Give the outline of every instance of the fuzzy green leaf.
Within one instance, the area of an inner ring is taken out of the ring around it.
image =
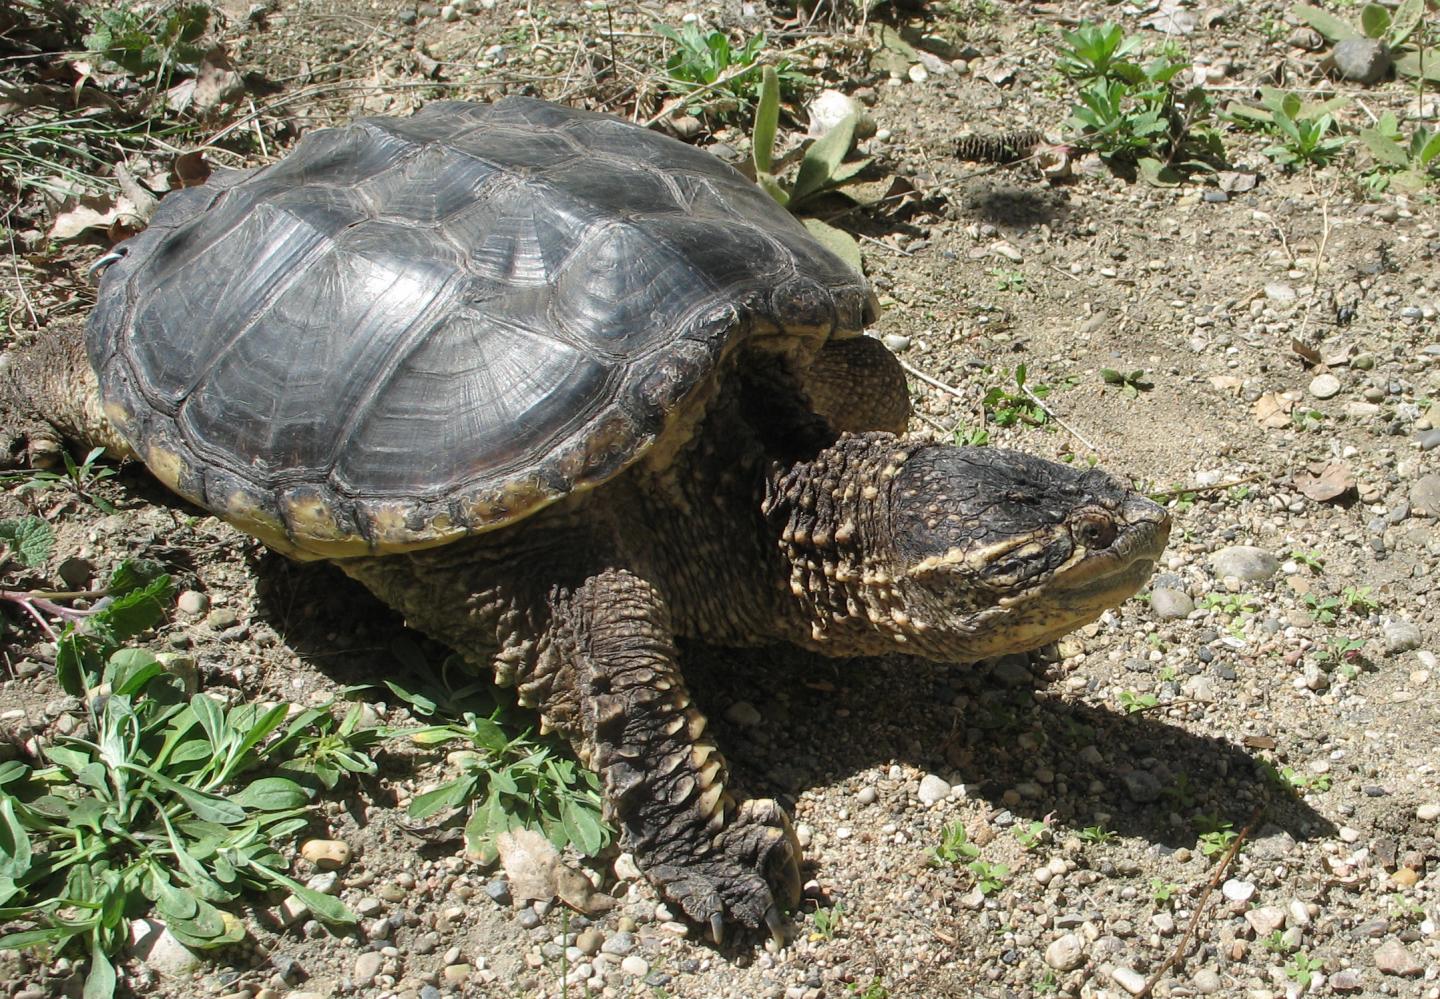
[[[815,218],[806,218],[801,221],[809,233],[828,250],[850,266],[857,275],[863,274],[863,263],[860,248],[854,238],[844,231]]]
[[[1136,162],[1141,177],[1144,181],[1152,186],[1161,187],[1171,187],[1178,186],[1183,180],[1178,171],[1159,160],[1149,157],[1142,157]]]
[[[116,974],[102,946],[100,935],[92,936],[91,958],[89,971],[86,977],[82,994],[83,999],[112,999],[116,984]]]
[[[310,795],[295,781],[281,777],[266,777],[255,781],[230,797],[231,801],[246,808],[272,812],[301,807],[309,803]]]
[[[23,878],[30,870],[32,859],[31,841],[15,810],[15,800],[8,794],[0,792],[0,877],[15,879]]]
[[[1424,15],[1424,0],[1403,0],[1395,12],[1391,21],[1387,43],[1392,47],[1403,45],[1419,26]]]
[[[1360,21],[1361,29],[1365,36],[1371,39],[1381,39],[1391,25],[1391,15],[1387,9],[1377,4],[1372,3],[1363,7],[1360,13]]]
[[[830,186],[834,175],[850,149],[858,116],[852,113],[844,117],[807,149],[791,191],[791,203],[799,203]]]
[[[1360,33],[1350,24],[1327,11],[1305,4],[1300,4],[1292,8],[1292,13],[1329,40],[1333,42],[1346,39],[1360,37]]]
[[[765,66],[762,72],[762,80],[752,135],[752,160],[758,177],[770,174],[772,169],[774,144],[778,126],[779,92],[778,78],[772,66]]]
[[[1409,50],[1398,56],[1394,62],[1397,73],[1416,79],[1422,79],[1432,82],[1440,83],[1440,48],[1429,48],[1422,50]]]
[[[54,549],[54,532],[48,523],[38,517],[28,516],[20,518],[0,520],[0,541],[5,543],[15,560],[27,568],[39,568],[47,562]]]
[[[414,797],[407,809],[409,816],[416,819],[425,819],[446,809],[457,807],[467,800],[475,786],[476,780],[475,776],[463,776]]]
[[[1378,163],[1400,168],[1404,168],[1408,161],[1405,151],[1392,139],[1375,129],[1363,127],[1359,132],[1359,138]]]

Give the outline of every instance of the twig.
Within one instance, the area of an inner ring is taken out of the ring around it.
[[[1147,494],[1154,500],[1173,498],[1189,493],[1199,494],[1223,491],[1235,486],[1259,480],[1265,477],[1264,473],[1255,473],[1248,476],[1222,483],[1206,486],[1182,486],[1166,491]]]
[[[1137,995],[1137,999],[1146,999],[1163,976],[1182,959],[1202,917],[1206,913],[1208,899],[1222,879],[1248,836],[1261,817],[1262,807],[1257,807],[1246,824],[1238,834],[1207,883],[1183,935],[1174,950],[1146,982],[1142,990]]]
[[[1044,412],[1059,425],[1079,441],[1093,453],[1100,454],[1100,449],[1098,448],[1075,429],[1068,424],[1046,405],[1041,398],[1033,393],[1028,386],[1021,384],[1019,389]]]
[[[961,399],[965,399],[964,393],[959,389],[923,372],[909,364],[904,360],[897,357],[900,365],[906,372],[923,382]]]

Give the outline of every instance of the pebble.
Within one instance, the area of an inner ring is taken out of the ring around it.
[[[300,849],[301,856],[308,862],[322,870],[334,870],[348,864],[351,854],[349,845],[341,840],[329,840],[315,839],[304,842]]]
[[[1132,995],[1138,995],[1145,990],[1146,977],[1130,968],[1122,966],[1118,966],[1110,970],[1110,978]]]
[[[1416,817],[1423,821],[1433,821],[1440,817],[1440,803],[1429,802],[1418,806],[1416,813]]]
[[[632,952],[636,946],[636,936],[631,932],[621,931],[606,939],[601,946],[601,952],[608,955],[624,957]]]
[[[1440,446],[1440,428],[1434,428],[1417,433],[1414,438],[1422,451],[1428,452]]]
[[[130,924],[128,952],[143,961],[146,966],[165,976],[187,976],[200,967],[202,959],[177,939],[162,922],[152,919],[134,919]]]
[[[1070,971],[1080,966],[1086,959],[1084,940],[1079,934],[1067,933],[1050,943],[1045,950],[1044,959],[1046,964],[1059,971]]]
[[[1248,901],[1255,893],[1255,885],[1251,882],[1234,878],[1229,878],[1222,884],[1222,893],[1227,900],[1238,903]]]
[[[1431,474],[1421,477],[1412,485],[1409,494],[1410,505],[1415,514],[1433,518],[1440,517],[1440,474]]]
[[[1196,991],[1204,995],[1215,994],[1221,990],[1223,983],[1218,973],[1211,969],[1205,968],[1197,972],[1194,977],[1192,983]]]
[[[459,986],[466,982],[470,976],[472,969],[471,965],[467,963],[460,963],[447,966],[443,969],[442,978],[447,985],[454,986]]]
[[[581,931],[576,938],[576,945],[582,953],[588,956],[593,956],[601,951],[604,941],[604,935],[598,928],[591,926]]]
[[[1332,398],[1341,391],[1341,382],[1332,374],[1326,373],[1317,376],[1309,383],[1308,390],[1315,398],[1323,400]]]
[[[1121,775],[1121,780],[1128,798],[1137,803],[1148,803],[1158,800],[1163,790],[1163,786],[1158,778],[1148,771],[1140,770],[1132,770]]]
[[[207,615],[206,620],[207,625],[218,632],[236,626],[240,620],[238,613],[230,608],[221,607],[213,610]]]
[[[1398,939],[1391,938],[1381,945],[1374,953],[1375,964],[1382,973],[1402,977],[1414,977],[1420,975],[1424,970],[1423,966]]]
[[[1292,286],[1281,283],[1269,283],[1264,286],[1265,297],[1271,301],[1279,303],[1288,303],[1296,300],[1297,294]]]
[[[893,352],[902,352],[909,348],[912,341],[910,337],[904,335],[892,333],[887,333],[882,336],[882,341],[887,348]]]
[[[622,971],[637,978],[642,977],[649,973],[649,965],[646,960],[635,954],[631,954],[623,958],[620,965]]]
[[[181,613],[193,616],[204,613],[209,608],[209,599],[207,595],[201,592],[193,590],[184,590],[177,598],[176,606]]]
[[[1156,616],[1163,620],[1184,619],[1196,608],[1193,599],[1182,591],[1161,587],[1152,590],[1150,604]]]
[[[1343,969],[1330,976],[1328,984],[1332,990],[1340,993],[1357,992],[1361,990],[1363,986],[1361,975],[1354,969]]]
[[[1280,906],[1264,906],[1251,909],[1245,912],[1244,918],[1258,936],[1267,936],[1284,925],[1286,918],[1286,911]]]
[[[1331,59],[1336,71],[1342,78],[1365,84],[1375,83],[1385,76],[1392,64],[1392,58],[1388,49],[1381,41],[1368,38],[1347,38],[1338,42],[1332,52]]]
[[[1280,560],[1268,551],[1257,547],[1241,545],[1221,549],[1211,554],[1210,561],[1218,577],[1233,577],[1247,581],[1258,581],[1270,578],[1280,567]]]
[[[763,717],[757,708],[751,703],[747,701],[738,701],[731,704],[724,713],[726,720],[738,726],[746,728],[753,727],[759,724]]]
[[[368,986],[380,972],[385,958],[378,950],[361,953],[355,960],[352,976],[356,986]]]
[[[1419,628],[1411,622],[1396,620],[1387,622],[1381,627],[1387,652],[1394,654],[1413,650],[1419,648],[1423,641],[1423,637]]]
[[[949,782],[934,774],[928,774],[920,781],[918,796],[921,802],[928,805],[947,799],[951,792],[951,786]]]
[[[856,794],[857,802],[862,805],[866,805],[873,804],[877,799],[878,794],[876,790],[873,786],[865,786]]]

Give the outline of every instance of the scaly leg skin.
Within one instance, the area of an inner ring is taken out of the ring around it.
[[[570,737],[582,761],[602,776],[607,816],[620,829],[620,841],[667,899],[721,942],[727,922],[768,930],[781,941],[782,910],[799,904],[799,846],[783,809],[767,798],[747,801],[737,807],[725,789],[726,766],[684,686],[664,599],[652,585],[625,570],[606,570],[569,591],[558,589],[550,595],[552,620],[531,675],[520,678],[521,699],[538,706],[547,725]]]
[[[799,376],[815,410],[838,432],[882,431],[901,435],[905,432],[911,411],[906,377],[898,359],[877,338],[862,336],[830,341],[819,351],[810,367]]]

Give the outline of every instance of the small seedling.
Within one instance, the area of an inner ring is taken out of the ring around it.
[[[85,37],[85,44],[91,55],[110,67],[122,70],[142,82],[152,82],[161,88],[167,87],[175,72],[193,73],[205,52],[202,41],[211,17],[211,8],[205,4],[164,5],[149,13],[138,13],[126,4],[113,9],[95,11],[94,31]]]
[[[1120,706],[1126,714],[1134,714],[1155,708],[1159,703],[1157,695],[1150,693],[1138,693],[1128,690],[1119,692],[1117,700]]]
[[[1302,990],[1308,989],[1315,975],[1323,969],[1323,961],[1317,958],[1312,958],[1301,952],[1295,954],[1285,968],[1286,977],[1297,983]]]
[[[1325,647],[1315,653],[1317,663],[1323,667],[1331,668],[1347,666],[1356,667],[1363,658],[1364,640],[1348,636],[1331,636],[1326,638]]]
[[[853,144],[858,115],[848,115],[806,148],[793,181],[785,182],[777,173],[775,154],[780,98],[779,75],[769,66],[763,69],[752,134],[752,162],[757,182],[780,204],[795,212],[824,195],[835,193],[859,179],[859,175],[872,161],[868,158],[846,162]],[[859,271],[861,262],[858,245],[849,234],[817,219],[802,220],[813,236]]]
[[[1219,822],[1212,817],[1202,816],[1195,821],[1201,831],[1198,837],[1198,847],[1205,856],[1212,858],[1223,854],[1231,847],[1238,835],[1233,829],[1233,825],[1228,822]]]
[[[1246,594],[1236,594],[1213,591],[1204,595],[1199,602],[1200,608],[1217,610],[1227,619],[1246,616],[1255,612],[1260,606],[1258,599]]]
[[[990,421],[1003,428],[1023,423],[1032,426],[1045,426],[1050,418],[1041,401],[1053,391],[1049,385],[1039,384],[1027,386],[1027,369],[1024,363],[1016,366],[1012,375],[1016,391],[1012,392],[1003,386],[992,387],[981,400]]]
[[[1368,586],[1346,586],[1341,593],[1341,600],[1346,611],[1362,616],[1379,609],[1379,604],[1372,594],[1372,588]]]
[[[1365,184],[1376,193],[1391,189],[1404,193],[1416,193],[1431,185],[1440,184],[1440,129],[1432,131],[1417,123],[1407,140],[1401,132],[1393,111],[1382,114],[1375,127],[1361,129],[1358,136],[1375,161],[1364,177]]]
[[[1062,30],[1060,34],[1066,45],[1060,50],[1055,67],[1066,75],[1081,81],[1102,79],[1118,71],[1120,65],[1129,65],[1128,57],[1141,53],[1142,43],[1138,37],[1127,37],[1120,25],[1112,23],[1099,24],[1084,23],[1072,31]]]
[[[47,470],[29,470],[0,473],[0,486],[19,482],[18,492],[49,490],[55,488],[67,488],[79,499],[89,501],[104,513],[115,513],[115,508],[105,500],[92,493],[97,484],[118,474],[116,468],[106,464],[97,464],[105,453],[103,448],[95,448],[78,465],[66,450],[61,452],[64,468],[63,472]]]
[[[1105,845],[1115,840],[1115,833],[1099,824],[1085,827],[1078,834],[1079,838],[1084,842],[1097,845]]]
[[[1318,167],[1326,165],[1342,151],[1347,141],[1338,134],[1335,112],[1349,101],[1346,97],[1335,97],[1319,102],[1307,102],[1294,92],[1284,92],[1272,87],[1261,87],[1261,108],[1233,104],[1228,110],[1228,117],[1237,126],[1258,131],[1278,141],[1262,150],[1263,154],[1280,165],[1289,168],[1305,165]]]
[[[816,929],[810,936],[811,942],[827,941],[832,940],[841,927],[844,916],[844,904],[837,902],[832,908],[817,908],[812,917]]]
[[[1291,952],[1295,949],[1288,941],[1283,930],[1276,929],[1261,941],[1263,947],[1272,953],[1281,954],[1286,954]]]
[[[1168,882],[1156,876],[1150,879],[1151,896],[1157,907],[1172,907],[1176,893],[1180,891],[1182,887],[1179,883]]]
[[[1043,976],[1034,984],[1033,989],[1034,993],[1038,995],[1049,995],[1059,992],[1059,982],[1056,973],[1052,970],[1047,970]]]
[[[1312,573],[1318,575],[1323,572],[1325,561],[1320,552],[1314,550],[1294,549],[1289,552],[1289,557],[1310,569]]]
[[[1302,597],[1302,601],[1309,611],[1314,620],[1321,624],[1330,624],[1334,622],[1341,607],[1340,598],[1335,596],[1322,596],[1312,593],[1307,593]]]
[[[1274,774],[1282,781],[1303,795],[1310,792],[1326,792],[1332,787],[1332,778],[1326,774],[1318,774],[1308,775],[1300,773],[1288,766],[1283,766]]]
[[[956,428],[953,438],[953,443],[957,446],[979,447],[988,445],[990,441],[989,432],[982,427],[973,427],[964,426]]]
[[[1023,293],[1027,291],[1026,278],[1023,272],[1011,269],[1001,268],[993,268],[987,271],[988,275],[994,278],[997,290],[1009,293]]]
[[[1136,397],[1140,392],[1149,391],[1154,387],[1153,382],[1148,379],[1144,370],[1139,368],[1126,374],[1114,369],[1105,368],[1100,370],[1100,375],[1104,384],[1120,386],[1127,396]]]
[[[976,884],[982,895],[989,896],[1001,890],[1010,876],[1010,869],[1007,865],[987,862],[977,858],[965,866],[976,876]]]
[[[1023,825],[1017,825],[1014,830],[1015,837],[1023,849],[1029,851],[1034,849],[1050,838],[1050,830],[1042,820],[1032,820]]]
[[[963,822],[957,820],[945,825],[942,830],[940,845],[927,850],[927,856],[932,866],[941,866],[952,865],[979,857],[980,848],[969,842]]]
[[[1297,431],[1315,431],[1320,429],[1328,416],[1322,411],[1306,407],[1296,406],[1290,413],[1291,423]]]
[[[879,977],[874,977],[867,983],[850,983],[845,990],[856,999],[889,999],[890,993]]]

